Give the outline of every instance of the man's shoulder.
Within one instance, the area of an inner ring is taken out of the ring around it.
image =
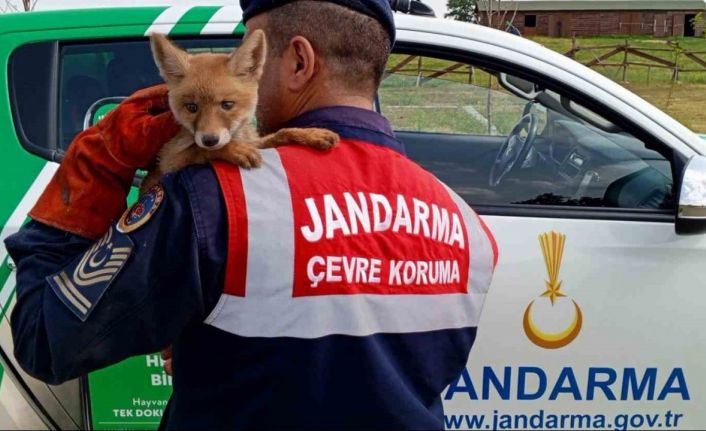
[[[221,189],[216,174],[211,166],[203,164],[188,166],[174,173],[167,174],[161,178],[160,182],[164,190],[165,198],[178,206],[190,206],[196,221],[207,216],[220,213],[219,209],[222,205]],[[180,202],[172,202],[175,200]]]
[[[169,174],[164,177],[165,180],[169,180],[183,184],[186,186],[190,184],[197,186],[203,185],[204,186],[217,186],[218,182],[214,170],[210,164],[198,164],[189,166],[188,166],[173,174]]]
[[[368,179],[374,178],[385,181],[396,182],[403,179],[406,184],[425,184],[432,187],[444,187],[438,178],[422,166],[402,153],[387,146],[361,140],[351,139],[342,139],[338,145],[330,150],[320,151],[304,145],[288,145],[264,151],[277,151],[283,160],[285,165],[290,167],[297,166],[297,169],[306,169],[312,166],[320,166],[330,175],[334,169],[333,175],[349,175],[356,171]],[[305,164],[307,168],[300,166]]]
[[[213,169],[210,165],[201,164],[188,166],[176,172],[167,174],[161,177],[160,183],[164,190],[172,196],[191,199],[196,196],[213,192],[217,194],[220,193],[217,177]]]

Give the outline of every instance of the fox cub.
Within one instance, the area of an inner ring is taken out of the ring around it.
[[[158,182],[163,174],[176,171],[188,165],[208,163],[213,160],[224,160],[246,168],[258,167],[262,163],[259,149],[270,148],[292,143],[305,145],[324,150],[336,145],[339,139],[337,134],[326,129],[310,128],[286,128],[264,137],[259,137],[252,125],[257,99],[258,84],[266,57],[267,44],[264,31],[256,30],[250,34],[239,48],[229,54],[204,53],[192,55],[179,48],[161,34],[154,34],[150,36],[153,55],[161,75],[169,89],[169,105],[176,119],[182,126],[182,130],[160,150],[156,168],[144,179],[141,190],[146,190]]]

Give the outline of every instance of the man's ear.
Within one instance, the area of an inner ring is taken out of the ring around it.
[[[240,47],[235,50],[230,56],[228,60],[228,67],[232,74],[237,77],[248,78],[259,80],[262,74],[267,52],[267,44],[264,31],[257,29],[248,35]]]
[[[290,43],[285,55],[289,69],[286,84],[290,91],[299,92],[308,86],[321,67],[320,63],[317,61],[316,54],[309,40],[302,36],[298,35],[291,39]]]
[[[189,67],[189,54],[175,45],[164,35],[156,33],[151,33],[150,38],[151,48],[155,62],[163,79],[168,83],[180,80],[184,77]]]

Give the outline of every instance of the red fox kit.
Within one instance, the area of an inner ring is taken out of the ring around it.
[[[161,175],[178,170],[188,165],[206,163],[212,160],[222,160],[231,162],[245,168],[258,167],[261,163],[260,149],[292,143],[308,145],[318,149],[328,149],[339,141],[338,135],[325,129],[309,128],[304,129],[286,128],[265,137],[259,137],[251,125],[257,101],[258,82],[261,77],[267,49],[265,34],[261,29],[250,34],[238,49],[229,54],[204,53],[192,55],[174,45],[164,35],[154,34],[150,36],[153,55],[161,75],[169,89],[169,105],[176,119],[182,126],[182,130],[160,150],[157,167],[143,180],[142,190],[146,190],[157,182]]]

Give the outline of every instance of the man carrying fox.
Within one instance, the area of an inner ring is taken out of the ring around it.
[[[16,359],[28,373],[51,384],[60,383],[132,356],[172,347],[173,392],[161,426],[175,429],[267,428],[443,428],[442,391],[465,367],[498,253],[491,233],[461,198],[407,158],[388,121],[372,109],[395,36],[393,14],[387,0],[241,0],[247,30],[243,44],[230,55],[188,54],[160,35],[151,38],[155,60],[167,85],[138,91],[95,126],[76,137],[54,178],[30,213],[31,221],[6,244],[17,266],[17,303],[11,319]],[[137,167],[153,169],[137,203],[125,210],[125,199]],[[248,127],[256,110],[258,133]]]

